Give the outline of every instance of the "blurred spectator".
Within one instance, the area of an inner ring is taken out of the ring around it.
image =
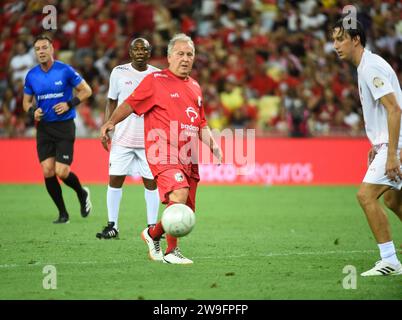
[[[127,47],[129,39],[135,36],[149,37],[153,48],[151,64],[163,69],[167,66],[166,56],[167,42],[175,33],[184,32],[192,36],[196,44],[197,57],[192,76],[201,82],[204,92],[205,108],[212,128],[255,128],[260,135],[315,136],[328,135],[364,135],[360,105],[354,83],[356,75],[349,70],[350,66],[335,57],[328,27],[340,17],[346,1],[324,0],[285,1],[281,0],[136,0],[118,1],[100,0],[96,1],[82,0],[66,1],[54,0],[50,2],[57,7],[59,29],[53,32],[54,46],[59,48],[57,59],[65,61],[81,71],[94,90],[93,98],[78,110],[79,136],[94,136],[103,120],[103,110],[110,72],[117,65],[127,61]],[[32,59],[32,48],[26,48],[24,44],[32,42],[32,38],[41,31],[42,1],[13,1],[5,0],[0,15],[0,102],[0,136],[30,135],[34,132],[32,123],[26,123],[24,116],[18,112],[20,83],[15,81],[24,78],[27,70],[35,63]],[[398,1],[376,1],[356,0],[354,4],[359,18],[367,30],[367,48],[380,54],[393,66],[402,83],[402,3]]]
[[[27,74],[29,70],[35,63],[34,59],[27,51],[26,44],[22,41],[18,41],[15,48],[15,53],[11,59],[10,64],[10,68],[11,80],[14,82],[18,80],[24,81]]]

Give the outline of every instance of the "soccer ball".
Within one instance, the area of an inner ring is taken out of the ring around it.
[[[193,228],[195,224],[195,215],[191,208],[186,205],[179,203],[168,206],[163,212],[161,221],[163,228],[167,234],[169,234],[175,237],[182,237],[190,233]]]

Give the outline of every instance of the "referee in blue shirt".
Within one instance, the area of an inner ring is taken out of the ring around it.
[[[34,48],[39,64],[31,69],[27,75],[25,81],[23,103],[24,110],[37,122],[37,153],[43,172],[47,190],[59,211],[59,218],[53,223],[69,223],[69,216],[62,195],[62,190],[57,178],[58,176],[67,185],[76,191],[80,204],[82,217],[87,217],[91,210],[91,205],[89,189],[82,186],[77,176],[69,170],[73,159],[73,152],[75,137],[75,126],[74,119],[76,115],[75,107],[92,95],[92,90],[83,78],[70,66],[59,61],[55,61],[53,57],[54,50],[51,38],[45,35],[39,35],[34,42]],[[73,96],[73,89],[76,89],[76,96]]]

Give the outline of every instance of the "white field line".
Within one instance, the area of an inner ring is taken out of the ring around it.
[[[239,255],[217,256],[191,257],[195,260],[230,259],[246,258],[267,257],[276,257],[299,256],[321,256],[330,255],[365,254],[378,252],[378,250],[357,250],[343,251],[339,250],[337,251],[315,251],[299,252],[295,251],[291,252],[276,253],[256,254],[243,254]],[[50,265],[62,265],[69,264],[73,265],[94,264],[116,264],[137,262],[146,261],[146,257],[145,254],[143,259],[117,260],[113,260],[104,262],[96,261],[78,261],[56,262],[37,262],[30,264],[1,264],[0,269],[8,269],[24,267],[30,267]]]

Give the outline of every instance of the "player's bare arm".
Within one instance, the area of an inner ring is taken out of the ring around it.
[[[105,119],[104,117],[105,123],[109,120],[109,119],[116,108],[117,106],[117,100],[114,100],[109,98],[106,105],[105,112]],[[109,151],[109,141],[104,140],[102,139],[101,141],[102,145],[106,151]]]
[[[107,120],[101,128],[101,138],[102,144],[106,143],[107,144],[109,143],[110,139],[108,132],[114,129],[114,126],[126,118],[133,112],[132,109],[129,104],[128,104],[124,102],[116,108],[112,114],[109,120]]]
[[[78,105],[83,101],[90,97],[92,94],[92,90],[85,80],[83,80],[75,87],[76,95],[68,102],[62,102],[57,104],[53,107],[56,113],[56,114],[60,115],[66,112],[71,108],[72,108]]]
[[[393,92],[382,97],[380,101],[385,108],[387,112],[387,118],[389,139],[388,152],[386,166],[386,175],[392,180],[396,180],[398,176],[402,178],[402,174],[400,170],[400,162],[399,158],[397,154],[399,136],[401,121],[401,110]]]
[[[214,155],[219,161],[219,163],[221,163],[223,158],[223,154],[221,149],[213,137],[209,127],[205,126],[206,127],[202,128],[200,137],[203,143],[206,144]]]
[[[114,100],[109,98],[106,105],[105,112],[105,122],[109,119],[116,108],[117,106],[117,100]]]
[[[30,95],[24,93],[23,98],[23,108],[30,116],[30,117],[34,118],[35,121],[40,121],[42,116],[43,116],[43,112],[41,108],[36,108],[35,110],[34,103],[34,96]]]

